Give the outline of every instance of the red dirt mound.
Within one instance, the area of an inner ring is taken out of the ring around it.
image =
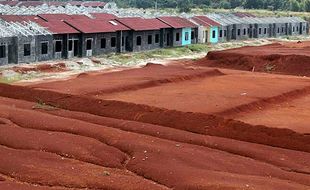
[[[43,90],[38,90],[27,87],[19,87],[2,84],[0,86],[0,93],[2,96],[7,97],[35,102],[42,101],[50,105],[68,110],[84,112],[106,117],[144,122],[188,131],[203,134],[208,134],[256,143],[310,152],[310,137],[303,135],[287,129],[270,128],[262,126],[252,126],[242,122],[231,120],[226,120],[221,117],[199,113],[191,113],[169,110],[143,105],[116,101],[100,100],[86,96],[69,95]]]
[[[310,76],[310,60],[309,53],[310,48],[290,48],[280,44],[273,44],[265,46],[257,47],[245,47],[236,49],[221,51],[217,51],[209,52],[206,58],[204,58],[196,62],[197,65],[205,66],[226,68],[233,69],[249,71],[266,72],[270,73],[283,74],[295,75],[300,76]]]
[[[59,63],[55,64],[40,64],[34,67],[23,67],[17,66],[13,67],[13,71],[24,74],[32,71],[37,72],[59,72],[66,71],[66,67],[65,63]]]

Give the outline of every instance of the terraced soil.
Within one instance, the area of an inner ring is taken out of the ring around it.
[[[262,72],[281,74],[295,75],[300,76],[310,76],[310,70],[309,63],[310,59],[309,55],[310,51],[310,42],[294,43],[286,43],[282,44],[278,43],[263,46],[255,47],[244,47],[230,50],[209,52],[207,56],[196,63],[198,65],[210,67],[216,67],[249,71]]]
[[[80,75],[68,80],[26,85],[12,85],[0,84],[0,189],[68,190],[73,189],[135,189],[222,190],[265,189],[306,190],[310,189],[310,142],[309,129],[306,125],[309,117],[307,110],[310,82],[308,78],[234,71],[222,69],[214,69],[189,63],[184,66],[165,66],[149,64],[144,68],[108,73],[93,73]],[[275,126],[278,115],[275,109],[280,105],[289,109],[276,109],[284,114],[279,119],[291,114],[299,120],[289,122],[284,126]],[[270,113],[273,119],[265,120],[266,116],[259,113]],[[301,110],[305,111],[301,114],[297,113]],[[261,122],[252,118],[260,118]],[[246,119],[250,124],[244,123]]]

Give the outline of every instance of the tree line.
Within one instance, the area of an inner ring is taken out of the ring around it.
[[[249,9],[259,9],[280,10],[284,10],[300,12],[304,11],[306,12],[310,12],[310,0],[114,0],[120,7],[125,7],[148,8],[178,8],[180,12],[189,12],[193,8],[216,8],[233,9],[237,7],[241,7]]]

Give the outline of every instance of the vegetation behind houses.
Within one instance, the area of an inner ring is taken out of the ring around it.
[[[281,10],[286,10],[300,12],[310,12],[310,0],[115,0],[117,4],[121,7],[126,7],[149,8],[155,8],[153,7],[162,8],[178,8],[180,12],[189,12],[193,8],[214,8],[233,9],[239,7],[243,7],[247,9],[258,9]]]

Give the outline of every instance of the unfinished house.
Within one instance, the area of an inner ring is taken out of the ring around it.
[[[16,47],[15,42],[17,37],[10,31],[7,28],[3,23],[0,23],[0,65],[4,65],[14,63],[16,63],[16,59],[15,52],[17,50],[13,49]]]
[[[130,18],[118,18],[117,21],[118,21],[126,26],[131,29],[129,37],[125,39],[126,48],[128,43],[130,51],[138,51],[149,50],[158,48],[165,47],[164,42],[164,36],[167,30],[167,29],[171,28],[170,26],[156,19],[145,19],[137,17],[134,17]]]
[[[28,16],[6,15],[1,15],[0,19],[4,21],[10,30],[17,34],[18,34],[15,44],[17,49],[16,54],[17,52],[17,56],[16,63],[27,63],[32,62],[49,60],[53,59],[52,46],[53,38],[52,34],[38,23],[42,22],[44,21],[35,16]]]
[[[183,46],[192,44],[197,43],[198,33],[198,26],[187,19],[185,18],[174,16],[169,16],[165,17],[159,17],[158,19],[171,27],[171,30],[166,32],[165,41],[167,44],[167,46]]]
[[[199,26],[198,29],[198,42],[201,43],[218,43],[219,33],[219,28],[221,25],[205,16],[196,16],[191,18],[191,21],[195,23],[195,24]],[[223,32],[222,29],[221,32]]]
[[[209,14],[205,16],[207,17],[215,22],[220,23],[219,30],[218,42],[226,42],[232,40],[231,33],[230,31],[233,29],[233,24],[225,19],[222,19],[222,16],[218,14]]]
[[[79,40],[80,54],[81,57],[89,56],[93,56],[102,54],[107,53],[130,51],[129,44],[125,43],[129,36],[129,28],[125,26],[116,20],[99,20],[87,18],[88,19],[65,20],[64,22],[80,32],[81,32]]]
[[[294,35],[292,36],[300,35],[304,35],[308,34],[308,22],[300,18],[296,17],[285,17],[280,19],[284,19],[288,20],[288,35]]]

